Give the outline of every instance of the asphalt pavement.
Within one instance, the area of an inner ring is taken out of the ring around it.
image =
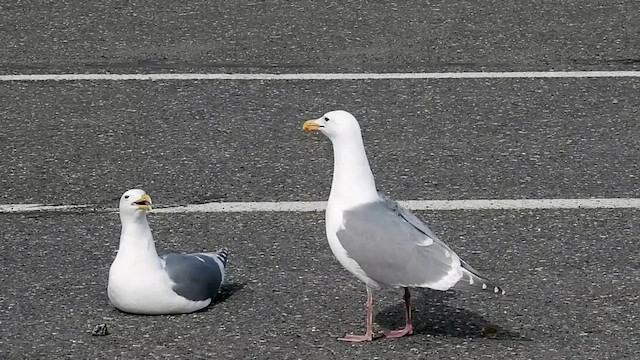
[[[291,2],[287,1],[150,1],[146,0],[116,1],[55,2],[37,0],[5,2],[0,6],[2,17],[0,68],[6,73],[109,72],[174,72],[192,71],[219,72],[443,71],[500,70],[637,69],[640,65],[638,56],[640,24],[637,20],[640,5],[635,1],[571,0],[551,3],[547,1],[492,0],[477,4],[471,1],[406,1],[401,3],[346,1]]]
[[[415,291],[416,332],[412,337],[361,344],[341,344],[336,337],[364,330],[365,287],[337,264],[326,243],[323,212],[285,213],[149,214],[159,252],[231,249],[230,281],[212,307],[194,314],[174,316],[134,316],[114,310],[106,297],[107,272],[118,245],[119,221],[112,209],[125,189],[143,187],[160,207],[219,201],[320,201],[329,197],[333,157],[328,139],[301,133],[303,121],[338,108],[352,112],[361,122],[367,150],[379,189],[395,199],[640,198],[639,176],[640,136],[638,78],[546,79],[301,80],[287,81],[0,81],[0,204],[89,204],[88,210],[0,214],[0,357],[4,359],[45,358],[427,359],[634,359],[640,354],[638,315],[640,287],[639,209],[511,210],[439,211],[418,212],[459,255],[507,289],[506,297],[460,292]],[[0,74],[105,73],[255,73],[468,71],[637,70],[640,66],[640,5],[635,1],[491,2],[484,3],[439,1],[386,4],[363,2],[152,2],[144,1],[82,2],[17,1],[0,5]],[[377,328],[383,331],[403,324],[403,308],[398,291],[382,290],[376,300]],[[93,328],[105,323],[110,334],[92,337]]]

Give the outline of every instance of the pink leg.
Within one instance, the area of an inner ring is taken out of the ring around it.
[[[384,334],[387,338],[398,338],[403,336],[413,334],[413,324],[411,318],[411,304],[410,300],[411,296],[408,288],[404,288],[405,313],[406,323],[405,327],[402,329],[390,331]]]
[[[343,338],[338,338],[338,340],[348,342],[368,342],[373,340],[373,317],[374,319],[373,310],[373,295],[372,290],[367,287],[367,293],[368,295],[366,305],[367,312],[366,329],[366,333],[363,335],[346,334]]]

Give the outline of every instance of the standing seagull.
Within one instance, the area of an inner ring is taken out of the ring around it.
[[[368,162],[358,122],[350,113],[343,111],[332,111],[318,119],[305,121],[302,129],[307,132],[320,131],[332,141],[334,153],[334,169],[332,185],[326,212],[326,233],[331,250],[342,266],[366,284],[368,297],[366,304],[367,314],[366,331],[364,335],[348,334],[338,340],[353,342],[371,341],[373,337],[373,291],[383,286],[404,288],[406,326],[402,329],[387,332],[385,337],[396,338],[413,333],[409,287],[424,287],[440,290],[446,290],[451,288],[482,289],[505,294],[502,289],[492,284],[457,256],[426,224],[400,205],[383,197],[377,192],[373,175]]]
[[[158,256],[146,214],[151,209],[152,199],[143,190],[133,189],[124,193],[120,199],[119,210],[122,226],[119,250],[110,269],[107,291],[111,303],[117,308],[125,312],[141,314],[165,314],[188,313],[201,309],[209,305],[218,292],[224,280],[228,253],[225,249],[214,253],[172,254]]]

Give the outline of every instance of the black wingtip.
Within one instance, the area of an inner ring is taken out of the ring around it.
[[[229,256],[229,251],[225,248],[223,248],[216,253],[216,255],[221,262],[222,262],[223,266],[227,267],[226,266]]]
[[[495,294],[504,295],[506,294],[505,290],[488,280],[478,271],[473,268],[465,262],[461,260],[461,264],[463,269],[463,272],[466,273],[466,277],[463,276],[463,281],[461,282],[466,285],[471,286],[475,288],[479,288],[487,292],[491,292]]]
[[[482,288],[483,286],[483,290],[490,291],[494,293],[494,294],[505,295],[506,293],[506,291],[500,287],[494,285],[490,285],[483,283]]]
[[[506,293],[504,289],[482,278],[476,277],[475,279],[471,278],[466,281],[470,281],[468,285],[475,287],[476,289],[480,289],[485,292],[489,292],[493,293],[497,295],[505,295]]]

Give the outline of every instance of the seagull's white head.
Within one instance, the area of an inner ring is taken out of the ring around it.
[[[147,195],[145,191],[140,189],[133,189],[125,192],[122,196],[120,200],[119,207],[121,217],[126,215],[133,216],[138,216],[145,213],[151,209],[152,201],[151,197]]]
[[[310,132],[319,131],[329,138],[333,142],[340,139],[340,141],[361,138],[361,130],[357,120],[353,115],[348,112],[341,110],[327,112],[321,118],[306,121],[303,126],[303,131]]]

